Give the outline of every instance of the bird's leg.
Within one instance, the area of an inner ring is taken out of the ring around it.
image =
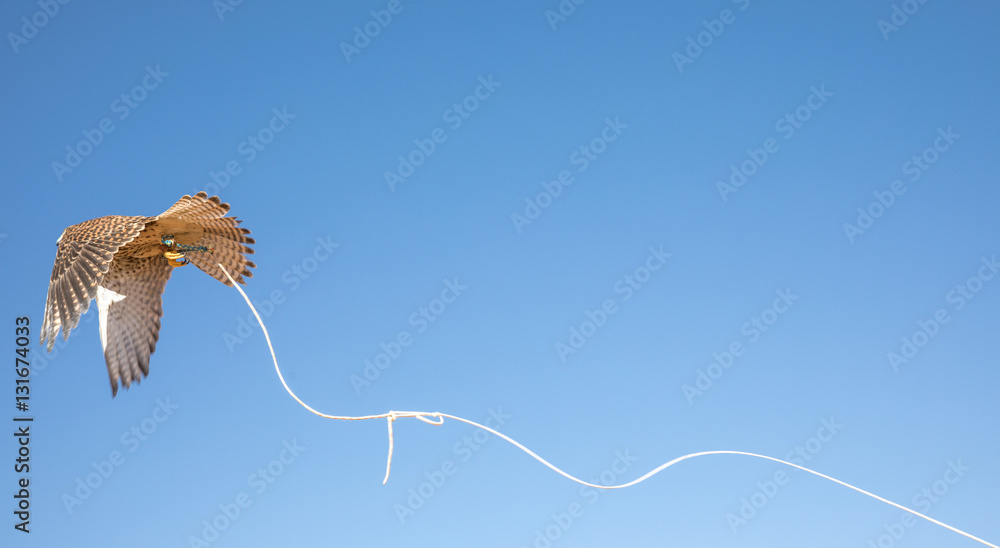
[[[172,248],[176,245],[172,235],[164,235],[161,239],[161,247],[164,257],[168,260],[168,264],[173,267],[180,267],[188,264],[189,262],[184,256],[183,252],[172,251]]]
[[[183,253],[169,251],[164,253],[164,255],[168,260],[168,265],[175,267],[185,266],[190,262],[185,258]]]

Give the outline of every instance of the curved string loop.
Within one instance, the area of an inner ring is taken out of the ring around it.
[[[377,415],[355,416],[339,416],[322,413],[303,402],[289,387],[282,374],[267,330],[260,316],[247,295],[222,264],[217,264],[245,300],[259,323],[266,340],[279,380],[289,395],[304,408],[317,416],[334,420],[363,420],[387,418],[389,440],[386,473],[383,484],[387,483],[390,474],[394,446],[393,423],[397,418],[415,418],[430,425],[441,426],[447,418],[479,428],[503,439],[524,452],[558,474],[576,483],[594,488],[607,490],[628,488],[645,481],[666,469],[685,460],[710,455],[734,455],[747,456],[766,460],[789,466],[830,481],[897,508],[992,548],[1000,547],[964,531],[916,511],[830,476],[793,463],[765,455],[733,450],[720,450],[697,452],[675,458],[657,467],[638,478],[620,485],[603,485],[590,483],[566,473],[514,439],[492,428],[461,417],[439,412],[403,411],[391,411]]]

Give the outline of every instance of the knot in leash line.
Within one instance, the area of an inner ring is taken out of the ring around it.
[[[393,422],[398,418],[416,418],[428,424],[439,426],[444,423],[444,418],[441,413],[435,412],[390,411],[385,414],[387,421],[389,442],[386,469],[386,473],[382,483],[385,485],[389,479],[394,448]],[[437,417],[436,421],[427,417]]]
[[[444,421],[444,417],[442,413],[438,412],[406,411],[389,411],[386,415],[390,422],[394,421],[399,418],[415,418],[429,424],[436,425],[442,425]],[[432,417],[437,420],[433,420],[427,417]]]

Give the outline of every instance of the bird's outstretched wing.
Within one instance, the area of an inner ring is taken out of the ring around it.
[[[127,387],[148,375],[150,355],[155,351],[162,314],[162,295],[173,268],[184,264],[183,258],[226,285],[232,285],[216,264],[221,263],[238,282],[245,284],[244,276],[252,277],[251,269],[257,266],[246,257],[254,252],[250,245],[255,243],[238,218],[226,216],[231,206],[202,192],[193,196],[185,195],[159,217],[109,216],[91,220],[67,228],[59,238],[56,259],[49,287],[40,341],[50,352],[61,327],[65,340],[87,310],[92,299],[98,300],[101,339],[114,397],[120,385]]]
[[[217,196],[208,197],[205,192],[200,192],[194,196],[185,195],[157,218],[160,224],[165,225],[179,220],[189,225],[195,225],[201,232],[200,236],[192,242],[183,242],[187,245],[211,247],[212,252],[193,252],[185,254],[185,258],[200,269],[228,286],[233,285],[218,268],[217,263],[223,264],[240,284],[246,284],[243,276],[252,277],[252,273],[249,269],[257,266],[246,257],[255,252],[248,244],[254,244],[255,240],[249,236],[250,230],[239,226],[242,221],[234,217],[226,217],[231,205],[222,202]]]
[[[96,296],[100,319],[100,334],[113,395],[117,393],[119,382],[127,389],[133,382],[138,382],[149,373],[149,360],[157,343],[163,313],[162,304],[162,294],[173,269],[162,254],[150,257],[137,258],[129,257],[116,260],[101,282]]]
[[[99,283],[108,271],[114,256],[120,248],[133,240],[153,218],[146,217],[105,216],[65,228],[57,243],[57,254],[48,290],[45,312],[40,334],[40,343],[47,346],[47,350],[51,351],[61,326],[64,340],[68,338],[70,330],[78,325],[81,315],[88,310],[90,301],[96,297]]]

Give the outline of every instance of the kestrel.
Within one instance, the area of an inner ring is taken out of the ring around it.
[[[113,395],[117,393],[119,382],[126,388],[149,374],[149,360],[158,339],[162,309],[162,294],[173,269],[190,263],[228,286],[232,285],[216,264],[220,262],[239,283],[245,284],[243,276],[253,277],[249,269],[257,266],[246,257],[255,252],[247,244],[255,244],[248,229],[240,227],[241,219],[225,216],[231,207],[216,196],[210,197],[203,191],[193,196],[185,195],[164,213],[154,217],[112,215],[94,219],[66,228],[57,241],[57,253],[49,286],[40,342],[51,351],[61,326],[66,340],[90,305],[90,300],[96,299],[99,313],[99,330]]]

